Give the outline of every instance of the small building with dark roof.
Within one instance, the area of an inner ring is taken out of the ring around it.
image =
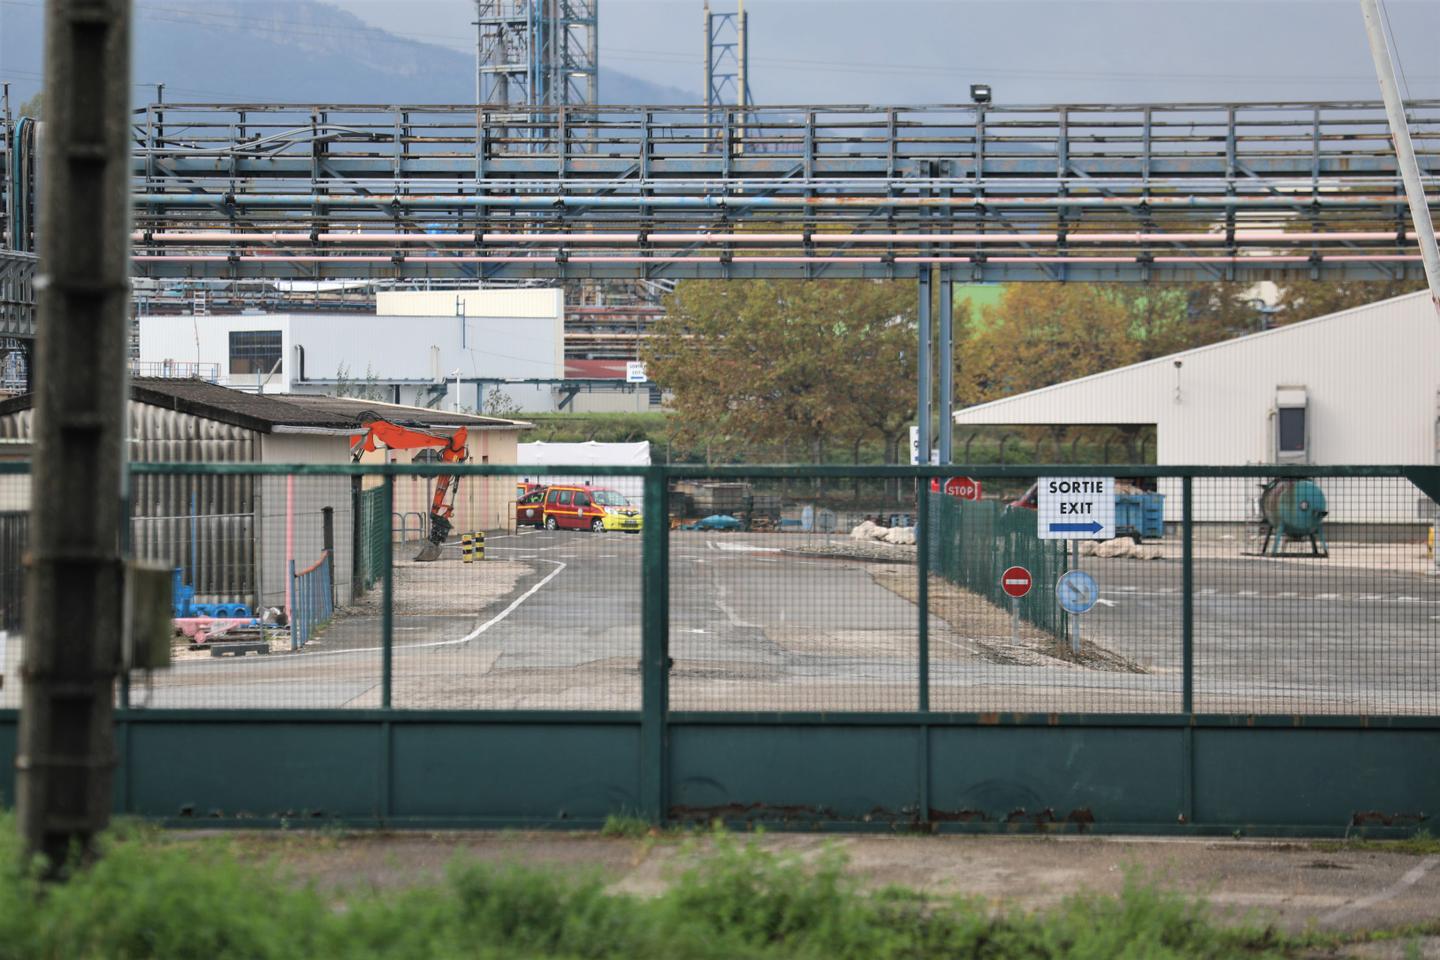
[[[412,540],[422,537],[433,488],[432,478],[402,477],[396,480],[393,516],[377,514],[379,479],[338,476],[170,475],[140,474],[131,483],[132,540],[135,556],[179,567],[197,602],[243,604],[256,608],[287,606],[289,564],[304,570],[323,556],[327,523],[331,532],[336,600],[342,604],[371,586],[377,572],[367,569],[365,546],[388,534]],[[519,435],[532,427],[526,422],[350,398],[246,393],[198,379],[133,378],[130,386],[128,458],[137,463],[298,464],[350,463],[352,441],[363,432],[362,423],[378,418],[444,437],[464,426],[472,463],[514,464]],[[508,528],[515,487],[509,476],[463,480],[455,497],[456,531]],[[34,396],[28,394],[0,401],[0,457],[29,458]],[[411,462],[417,451],[378,451],[363,462]]]

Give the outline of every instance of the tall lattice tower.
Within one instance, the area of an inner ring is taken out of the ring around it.
[[[597,0],[476,0],[477,54],[476,103],[516,105],[548,105],[596,103],[598,97]]]
[[[743,0],[738,0],[736,10],[732,12],[717,12],[711,9],[710,0],[705,0],[704,9],[705,55],[705,105],[710,111],[723,106],[749,106],[753,103],[748,82],[748,22]]]

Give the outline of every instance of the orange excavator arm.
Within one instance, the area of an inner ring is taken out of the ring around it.
[[[352,437],[352,460],[357,462],[364,453],[377,450],[381,444],[390,449],[398,450],[431,448],[439,450],[442,460],[447,463],[461,463],[468,459],[467,430],[463,426],[448,437],[407,428],[385,420],[376,419],[364,423],[365,434]],[[415,559],[420,562],[438,559],[443,545],[452,527],[453,499],[459,480],[458,475],[442,474],[437,476],[430,511],[430,523],[429,542]]]

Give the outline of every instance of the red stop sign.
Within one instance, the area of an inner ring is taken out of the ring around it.
[[[1012,598],[1023,598],[1031,589],[1034,584],[1029,570],[1021,566],[1013,566],[1006,569],[1001,575],[1001,585],[1004,592]]]
[[[944,490],[948,494],[964,500],[981,500],[981,485],[979,481],[966,477],[952,477],[946,481]]]

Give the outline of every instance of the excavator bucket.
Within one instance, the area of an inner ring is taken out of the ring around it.
[[[452,524],[447,517],[439,513],[431,513],[430,518],[430,531],[427,542],[423,545],[420,551],[414,558],[414,562],[432,562],[440,559],[443,551],[444,544],[452,528]]]

